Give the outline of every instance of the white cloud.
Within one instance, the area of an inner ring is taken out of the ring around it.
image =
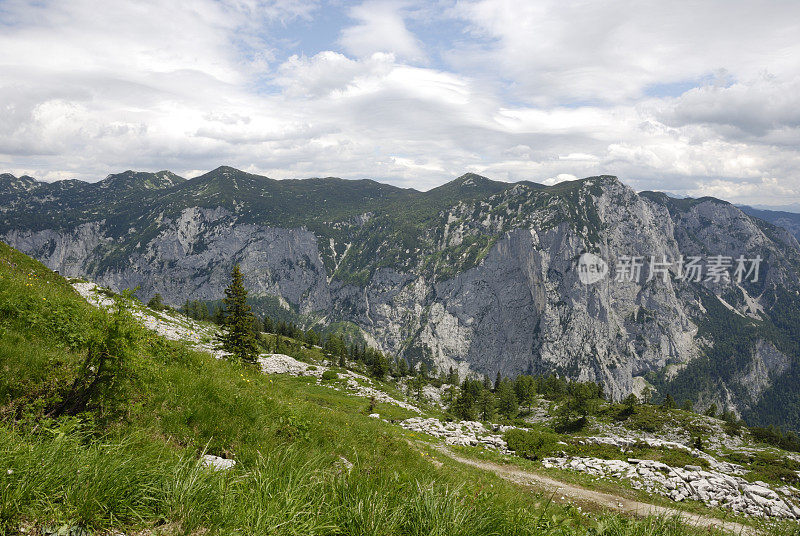
[[[543,184],[550,186],[557,184],[562,182],[575,180],[579,178],[574,175],[568,174],[560,174],[555,177],[548,178],[542,181],[542,185]]]
[[[607,4],[489,0],[456,3],[450,11],[428,4],[369,2],[347,9],[356,25],[331,31],[339,46],[308,55],[281,47],[286,38],[272,37],[273,29],[308,23],[323,10],[337,8],[313,2],[226,0],[116,2],[112,5],[89,1],[29,3],[6,0],[0,35],[0,170],[51,178],[76,177],[93,180],[123,169],[170,169],[188,176],[225,163],[278,178],[336,175],[351,178],[370,177],[424,190],[469,170],[500,180],[531,180],[550,183],[604,173],[615,174],[636,188],[720,196],[749,203],[800,200],[800,44],[800,4],[737,2],[665,5],[617,0]],[[423,23],[427,16],[439,17],[443,30]],[[701,79],[694,88],[668,84]]]
[[[468,23],[473,35],[490,40],[490,46],[481,46],[482,55],[475,54],[473,40],[451,56],[463,66],[474,65],[514,80],[518,96],[534,103],[546,105],[568,101],[621,102],[640,97],[649,86],[698,79],[725,67],[736,77],[749,78],[764,70],[780,75],[796,72],[800,42],[796,38],[800,31],[800,4],[793,2],[771,2],[712,0],[701,2],[665,2],[656,0],[591,2],[492,0],[465,1],[461,0],[453,11]]]
[[[351,8],[349,12],[350,17],[358,21],[357,25],[346,28],[342,30],[339,42],[345,51],[358,57],[367,57],[376,52],[387,52],[406,59],[421,60],[424,56],[419,40],[407,29],[402,12],[404,7],[402,3],[380,0],[372,0]]]

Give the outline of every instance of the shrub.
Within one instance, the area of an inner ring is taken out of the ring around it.
[[[161,311],[167,308],[163,302],[163,299],[160,293],[157,293],[148,301],[147,306],[149,308],[157,311]]]
[[[533,460],[539,460],[553,453],[556,449],[559,436],[553,433],[544,431],[528,431],[513,429],[507,431],[503,437],[507,444],[509,449],[514,451],[518,455]]]
[[[332,381],[338,379],[338,375],[335,371],[331,370],[325,370],[320,378],[324,381]]]
[[[761,442],[775,446],[790,451],[800,452],[800,438],[793,432],[784,432],[778,428],[771,426],[766,428],[760,427],[751,428],[750,432],[753,438]]]

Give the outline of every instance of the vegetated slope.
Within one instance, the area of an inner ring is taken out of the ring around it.
[[[788,230],[800,241],[800,214],[793,212],[789,212],[777,210],[765,210],[743,205],[739,207],[743,212]]]
[[[785,230],[747,215],[728,203],[710,198],[676,200],[653,192],[639,195],[612,176],[599,176],[548,187],[531,183],[508,184],[469,174],[426,193],[369,182],[333,178],[278,181],[223,167],[196,178],[134,190],[73,183],[46,184],[7,178],[0,218],[0,237],[66,275],[87,277],[114,290],[139,287],[143,299],[157,292],[175,306],[189,299],[219,300],[232,264],[240,263],[258,312],[288,316],[305,327],[338,325],[386,352],[447,371],[451,367],[490,375],[556,372],[567,377],[600,382],[617,400],[649,383],[679,400],[730,409],[753,423],[774,423],[797,429],[800,425],[797,381],[800,244]],[[688,255],[763,258],[759,281],[690,281],[678,277],[677,260]],[[575,264],[586,250],[601,255],[610,266],[612,276],[590,287],[580,283]],[[627,255],[644,258],[640,282],[616,281],[614,267]],[[651,258],[674,261],[667,279],[648,278]]]
[[[574,509],[546,506],[546,500],[444,460],[440,466],[429,461],[435,451],[409,444],[401,433],[382,421],[365,417],[361,402],[298,378],[275,377],[188,350],[184,344],[159,338],[137,324],[126,311],[125,302],[118,298],[116,313],[95,309],[78,296],[63,278],[6,245],[0,244],[0,455],[0,530],[5,533],[57,527],[64,531],[122,529],[163,533],[349,534],[690,534],[673,523],[628,521],[614,516],[585,517]],[[204,467],[196,460],[202,451],[237,460],[235,468],[220,473]]]

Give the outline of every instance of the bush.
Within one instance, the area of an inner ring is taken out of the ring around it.
[[[518,455],[533,460],[539,460],[555,452],[559,439],[558,435],[550,432],[542,431],[528,431],[513,429],[507,431],[503,437],[507,444],[509,449],[513,451]]]
[[[163,303],[163,299],[160,293],[156,293],[147,303],[147,307],[156,311],[161,311],[166,309],[168,307]]]
[[[784,449],[789,451],[800,452],[800,439],[794,432],[784,432],[780,429],[772,426],[767,428],[759,427],[755,427],[750,429],[751,436],[758,441]]]
[[[669,415],[666,412],[660,411],[655,406],[643,405],[637,407],[634,413],[628,418],[627,423],[629,427],[633,429],[651,433],[655,433],[661,430],[666,423],[671,420]]]
[[[331,370],[327,370],[325,371],[324,371],[321,377],[322,381],[332,381],[338,379],[338,375],[335,371]]]

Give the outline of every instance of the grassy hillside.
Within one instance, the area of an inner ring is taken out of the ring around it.
[[[136,325],[120,299],[117,313],[102,312],[86,304],[64,280],[35,261],[0,243],[0,534],[84,529],[174,534],[492,534],[692,534],[674,522],[662,520],[631,521],[611,515],[586,516],[574,508],[550,505],[548,498],[514,486],[485,473],[462,467],[400,429],[365,415],[367,402],[317,385],[307,379],[272,376],[189,350],[184,344],[167,341]],[[237,460],[237,465],[229,471],[212,471],[197,461],[203,452]]]

